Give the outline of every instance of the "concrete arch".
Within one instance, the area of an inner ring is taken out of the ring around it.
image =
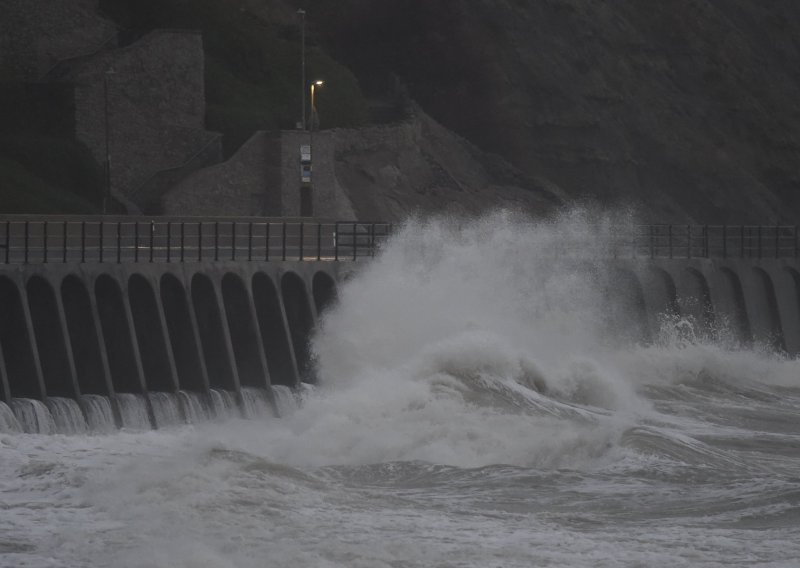
[[[313,317],[305,283],[302,278],[293,272],[286,272],[281,279],[281,291],[291,340],[297,364],[299,376],[306,377],[311,370],[311,355],[309,345],[310,334],[313,327]]]
[[[4,276],[0,276],[0,305],[2,309],[0,316],[0,349],[2,349],[7,379],[11,397],[22,397],[43,399],[46,394],[37,366],[36,355],[28,329],[22,295],[16,283]]]
[[[144,391],[140,378],[136,353],[125,307],[122,291],[118,282],[111,276],[104,274],[97,278],[95,285],[95,296],[109,364],[113,386],[117,393],[139,393]]]
[[[194,324],[185,289],[182,283],[173,275],[165,272],[160,279],[160,293],[170,342],[174,357],[180,389],[198,392],[207,392],[209,386],[204,363],[202,359]]]
[[[319,271],[314,274],[312,281],[312,292],[318,317],[337,300],[338,293],[334,279],[330,275],[323,271]]]
[[[624,269],[614,269],[611,274],[607,296],[609,300],[608,309],[608,323],[614,335],[631,341],[649,343],[652,339],[649,327],[644,291],[642,285],[637,277],[632,271]]]
[[[761,313],[763,318],[761,327],[762,329],[759,339],[769,344],[777,350],[785,351],[786,347],[783,334],[779,309],[774,285],[771,278],[767,272],[755,266],[752,270],[758,290],[757,294],[761,299],[763,303]]]
[[[90,296],[88,291],[81,279],[74,275],[68,275],[61,281],[61,294],[76,374],[80,391],[85,394],[93,394],[106,395],[112,394],[110,386],[107,382],[97,328],[95,324]]]
[[[36,339],[43,378],[48,396],[56,396],[76,398],[79,393],[74,379],[72,362],[69,357],[55,291],[49,282],[40,276],[34,275],[27,281],[26,288],[31,318]]]
[[[277,290],[271,278],[262,272],[258,272],[253,277],[252,281],[253,297],[264,350],[272,384],[290,386],[295,386],[298,380],[296,363],[290,342],[285,314],[280,302]]]
[[[261,345],[258,338],[259,334],[253,311],[249,293],[244,282],[237,274],[227,273],[222,277],[222,295],[236,363],[241,386],[265,387],[269,385],[268,375]]]
[[[728,318],[732,327],[731,331],[735,334],[736,339],[743,345],[751,345],[753,340],[753,335],[744,295],[743,287],[740,279],[736,272],[731,269],[726,267],[721,267],[718,272],[722,275],[720,282],[722,288],[720,296],[726,299],[727,305],[724,310],[718,307],[717,315],[725,314]]]
[[[784,286],[784,300],[785,304],[781,310],[785,315],[781,322],[784,324],[784,337],[787,344],[787,350],[794,355],[800,353],[800,272],[793,268],[789,267],[784,267],[785,277],[789,279],[790,284]]]
[[[210,384],[211,387],[233,391],[237,390],[232,367],[232,362],[229,357],[220,309],[213,282],[209,277],[201,273],[196,273],[192,279],[191,284],[191,296]]]
[[[177,388],[172,372],[170,357],[162,324],[160,311],[154,290],[148,279],[137,273],[130,276],[128,280],[128,295],[145,381],[149,391],[174,392]]]
[[[686,316],[691,316],[695,323],[699,327],[698,331],[708,335],[714,332],[715,324],[715,315],[709,285],[704,275],[695,268],[689,267],[682,271],[680,277],[680,291],[678,302],[681,313]]]

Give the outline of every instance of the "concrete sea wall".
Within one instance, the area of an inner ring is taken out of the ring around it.
[[[611,284],[610,304],[623,312],[628,324],[637,328],[638,336],[647,341],[657,338],[663,314],[681,316],[692,323],[694,333],[705,337],[731,339],[744,346],[758,344],[795,357],[800,351],[800,264],[794,259],[719,259],[686,259],[617,260]]]
[[[212,389],[232,393],[242,406],[242,390],[250,387],[270,392],[271,385],[298,386],[301,380],[312,381],[308,338],[322,310],[335,298],[340,266],[331,262],[287,262],[272,263],[80,264],[5,266],[0,269],[0,400],[10,404],[13,399],[48,400],[49,396],[78,400],[84,395],[102,395],[114,402],[119,395],[190,392],[208,396]],[[120,426],[119,408],[114,409]]]
[[[126,425],[123,408],[126,397],[139,397],[150,416],[149,424],[160,425],[153,408],[159,397],[191,396],[204,401],[223,394],[247,416],[246,394],[258,391],[275,405],[276,388],[296,389],[303,382],[315,381],[308,341],[321,312],[337,297],[337,283],[356,265],[325,261],[283,261],[261,262],[212,261],[176,263],[87,263],[0,265],[0,401],[20,409],[20,401],[40,401],[52,406],[69,399],[85,406],[96,396],[109,401],[117,427]],[[586,284],[605,286],[607,302],[604,311],[615,332],[638,342],[649,343],[658,339],[665,319],[680,322],[681,333],[734,342],[738,346],[763,346],[793,357],[800,353],[800,264],[794,258],[609,259],[602,281]]]

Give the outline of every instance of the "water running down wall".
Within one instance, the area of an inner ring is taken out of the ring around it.
[[[111,427],[157,427],[235,414],[249,416],[262,407],[279,414],[276,388],[293,389],[316,378],[308,341],[320,313],[336,298],[341,266],[331,262],[215,263],[100,265],[74,264],[3,267],[0,276],[0,391],[0,427],[7,428],[14,416],[30,431],[102,431]],[[579,238],[581,254],[574,256],[574,242],[561,238],[555,245],[569,245],[568,251],[544,242],[542,254],[560,256],[573,264],[572,275],[587,287],[602,287],[607,325],[629,341],[647,343],[658,338],[666,317],[690,322],[687,333],[742,346],[756,345],[793,355],[800,352],[800,268],[795,258],[667,258],[622,259],[603,250],[585,250],[592,239]],[[707,235],[701,243],[708,249]]]
[[[314,382],[307,343],[319,315],[334,301],[340,268],[333,262],[288,262],[276,264],[227,263],[206,266],[197,262],[178,265],[35,265],[0,272],[0,305],[5,306],[0,325],[0,429],[71,433],[102,431],[117,427],[150,428],[209,419],[286,412],[289,393],[303,382]]]

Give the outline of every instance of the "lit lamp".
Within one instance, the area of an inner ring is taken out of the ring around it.
[[[300,202],[300,216],[305,217],[311,217],[313,214],[313,182],[312,178],[313,170],[313,155],[312,151],[313,145],[313,133],[318,117],[315,101],[315,94],[316,88],[324,85],[324,81],[320,80],[316,80],[310,84],[310,102],[311,112],[310,123],[308,131],[309,135],[309,143],[306,150],[301,145],[301,179]]]
[[[310,88],[310,95],[311,117],[311,126],[310,130],[314,131],[315,121],[318,123],[318,116],[315,103],[315,87],[320,87],[324,85],[324,80],[318,80],[311,83]]]

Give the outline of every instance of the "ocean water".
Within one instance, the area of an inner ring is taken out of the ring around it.
[[[736,566],[800,567],[800,364],[762,348],[738,349],[723,330],[693,335],[691,319],[663,316],[663,328],[652,343],[637,342],[608,294],[614,282],[601,261],[609,237],[603,223],[588,223],[579,215],[537,225],[502,214],[471,222],[413,222],[339,291],[340,303],[325,315],[313,342],[320,383],[280,417],[207,421],[155,431],[129,429],[108,434],[0,434],[0,567],[351,567]]]

